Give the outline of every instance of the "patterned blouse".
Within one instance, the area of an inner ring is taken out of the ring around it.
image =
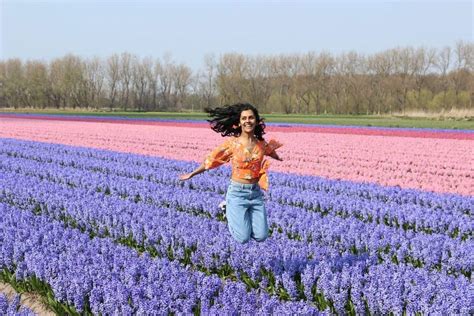
[[[259,140],[251,151],[247,147],[240,143],[237,137],[232,137],[213,150],[206,158],[204,164],[206,170],[215,168],[227,162],[231,161],[232,169],[232,178],[250,180],[257,179],[260,186],[263,190],[268,190],[269,185],[268,176],[266,172],[269,166],[268,160],[264,160],[264,155],[270,156],[276,149],[281,147],[282,144],[273,139],[268,142]]]

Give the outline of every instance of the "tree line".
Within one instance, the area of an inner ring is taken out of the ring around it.
[[[169,55],[162,58],[140,57],[126,52],[103,58],[84,58],[70,54],[50,61],[10,59],[0,61],[0,107],[27,108],[84,109],[138,111],[200,111],[205,107],[241,102],[250,102],[266,113],[337,114],[382,114],[412,110],[432,111],[449,110],[453,108],[470,109],[474,108],[474,43],[459,42],[454,46],[440,49],[421,47],[399,47],[368,55],[352,51],[335,55],[328,52],[310,52],[303,54],[271,55],[251,56],[235,53],[224,54],[218,57],[211,55],[206,56],[202,68],[195,71],[185,64],[174,62]]]

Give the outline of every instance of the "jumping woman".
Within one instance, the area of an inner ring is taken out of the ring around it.
[[[266,143],[263,137],[265,125],[256,108],[250,104],[239,104],[204,110],[212,117],[208,121],[214,131],[225,137],[230,136],[223,144],[214,149],[197,169],[190,173],[181,175],[180,179],[184,181],[207,170],[217,167],[231,160],[232,174],[226,195],[226,214],[229,230],[234,239],[241,243],[247,243],[251,238],[257,241],[264,241],[268,236],[268,224],[262,189],[267,191],[269,186],[267,172],[269,164],[268,160],[264,160],[264,154],[282,162],[275,150],[283,145],[273,139]]]

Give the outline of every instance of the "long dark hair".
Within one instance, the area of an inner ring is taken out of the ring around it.
[[[211,119],[206,120],[210,123],[212,129],[223,136],[240,136],[242,130],[239,125],[240,121],[241,112],[247,110],[252,110],[256,118],[256,124],[254,132],[255,137],[259,140],[263,140],[264,131],[265,127],[264,118],[261,118],[256,108],[252,105],[248,103],[238,103],[231,105],[224,105],[223,107],[209,108],[205,108],[206,111]]]

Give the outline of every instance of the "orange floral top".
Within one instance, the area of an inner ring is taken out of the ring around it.
[[[232,178],[243,179],[248,180],[257,179],[260,186],[263,190],[268,190],[269,184],[267,172],[266,172],[269,166],[268,160],[264,160],[264,155],[270,156],[276,149],[281,147],[282,144],[273,139],[268,142],[256,140],[258,141],[252,150],[250,150],[240,143],[237,137],[232,137],[213,150],[205,159],[204,166],[206,170],[215,168],[227,162],[231,161],[232,169]]]

